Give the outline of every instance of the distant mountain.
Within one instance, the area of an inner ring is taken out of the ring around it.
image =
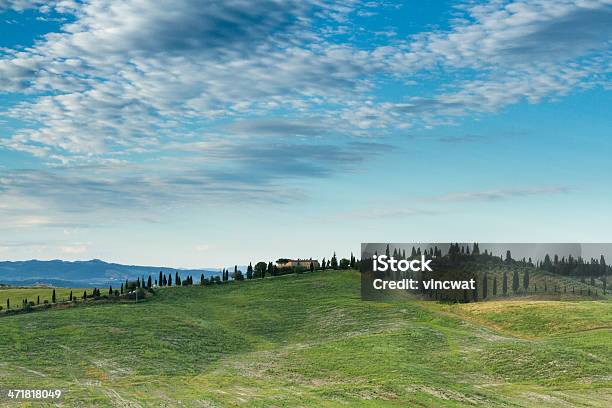
[[[60,287],[101,287],[110,284],[122,282],[127,279],[134,280],[139,277],[152,275],[152,279],[156,279],[160,271],[165,274],[172,273],[173,275],[177,272],[182,276],[192,275],[195,282],[203,272],[206,277],[217,275],[219,271],[215,269],[180,269],[164,267],[127,265],[105,262],[96,259],[88,261],[76,261],[72,262],[59,260],[45,261],[34,260],[24,261],[0,261],[0,284],[19,285],[27,286],[35,284],[45,284]]]

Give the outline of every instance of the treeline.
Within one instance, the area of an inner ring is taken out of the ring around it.
[[[587,261],[581,257],[574,258],[571,254],[567,257],[559,257],[556,253],[552,257],[547,253],[543,260],[534,262],[531,258],[514,259],[510,250],[506,250],[504,254],[496,255],[486,250],[480,251],[478,243],[474,243],[470,249],[470,245],[461,245],[455,243],[450,245],[447,255],[450,261],[470,260],[490,264],[498,264],[513,265],[525,267],[532,267],[555,274],[564,276],[605,278],[612,273],[612,265],[606,264],[605,257],[601,254],[600,259],[592,258]],[[393,257],[397,259],[417,259],[423,254],[428,258],[440,259],[444,257],[441,249],[435,246],[429,250],[425,250],[421,254],[421,249],[413,246],[410,255],[406,256],[406,251],[394,248]],[[390,248],[387,244],[386,255],[390,257]]]
[[[434,271],[424,274],[420,272],[413,273],[387,272],[395,279],[410,277],[418,280],[421,293],[432,299],[465,302],[476,301],[493,297],[530,294],[556,294],[569,293],[579,295],[596,296],[607,293],[607,276],[611,271],[611,267],[606,264],[603,254],[599,260],[591,258],[588,262],[581,258],[552,256],[546,255],[544,260],[535,262],[530,258],[514,259],[509,249],[498,256],[486,250],[481,251],[478,244],[464,245],[453,243],[445,254],[438,246],[421,251],[421,248],[413,246],[408,253],[405,249],[385,247],[385,254],[399,260],[419,259],[422,255],[427,259],[432,259],[431,266]],[[429,279],[440,280],[475,280],[475,290],[452,290],[424,289],[423,282]],[[573,282],[563,281],[562,277],[572,277],[580,280],[583,285]],[[504,270],[501,274],[491,273],[495,268]],[[552,276],[547,277],[542,274],[558,275],[559,279]],[[532,274],[537,272],[537,279],[533,279]]]
[[[281,258],[274,262],[259,261],[254,266],[251,261],[244,272],[235,265],[233,271],[223,268],[218,275],[207,278],[202,274],[200,280],[200,285],[221,284],[230,281],[241,281],[255,279],[259,279],[297,273],[298,274],[309,271],[333,269],[334,270],[342,270],[358,268],[360,263],[351,252],[350,258],[343,258],[339,260],[335,252],[330,259],[323,258],[320,263],[316,260],[311,260],[304,266],[294,266],[280,267],[275,263],[283,263],[288,259]]]

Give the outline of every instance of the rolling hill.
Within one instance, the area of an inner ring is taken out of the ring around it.
[[[466,304],[445,304],[408,297],[384,302],[361,301],[357,271],[321,271],[309,273],[203,287],[162,288],[151,299],[138,303],[108,303],[0,317],[0,382],[4,388],[48,388],[65,390],[64,403],[70,406],[120,407],[301,406],[516,406],[522,407],[608,406],[612,395],[611,347],[612,341],[612,302],[606,299],[590,300],[577,297],[563,301],[537,301],[530,296]]]

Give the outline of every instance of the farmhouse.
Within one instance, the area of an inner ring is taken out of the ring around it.
[[[311,263],[312,263],[315,269],[320,267],[319,261],[311,259],[288,259],[282,258],[277,260],[276,264],[278,268],[297,267],[309,268]]]

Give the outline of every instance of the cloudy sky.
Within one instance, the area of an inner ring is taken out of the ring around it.
[[[447,1],[201,0],[57,0],[0,0],[0,259],[102,259],[119,262],[187,267],[226,265],[282,257],[323,257],[335,250],[343,256],[360,249],[360,242],[394,241],[611,242],[612,160],[611,80],[612,0]]]

